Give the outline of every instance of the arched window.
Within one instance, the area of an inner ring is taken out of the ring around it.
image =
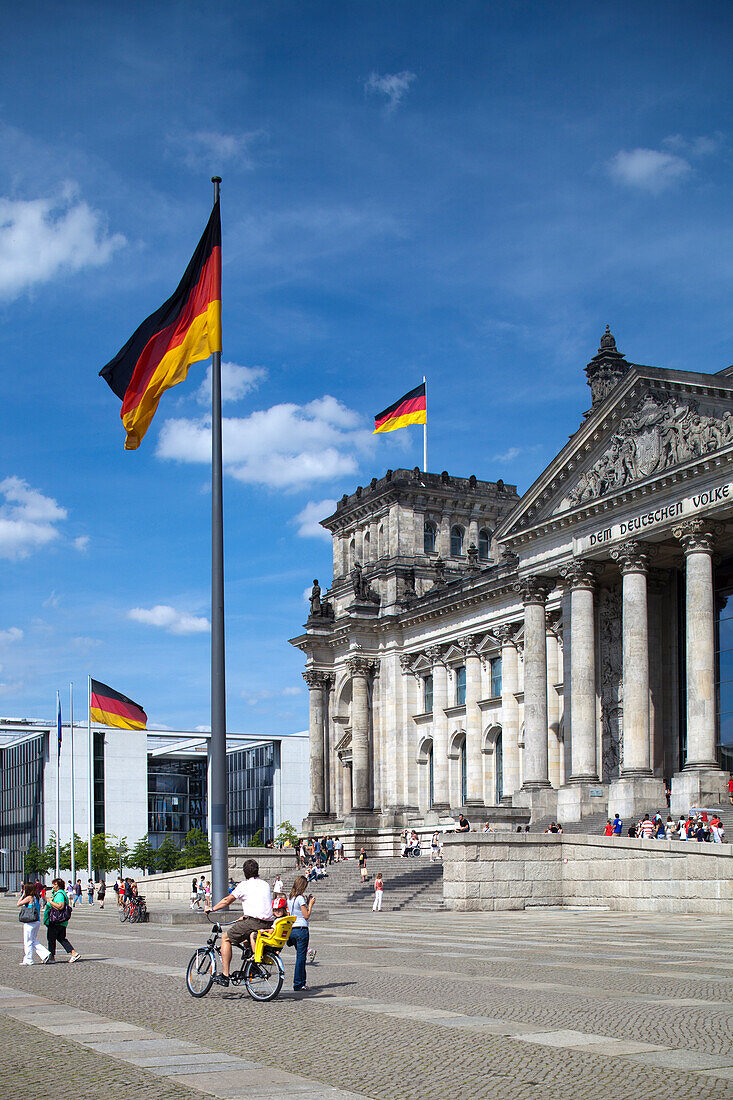
[[[436,549],[436,545],[437,533],[435,524],[430,521],[426,521],[424,525],[424,553],[434,553]]]
[[[451,528],[451,557],[459,557],[463,556],[464,550],[464,531],[462,527],[456,525]]]
[[[381,523],[378,529],[377,544],[378,556],[379,558],[383,557],[385,553],[384,538],[384,529]]]
[[[479,531],[478,540],[478,556],[480,561],[486,561],[489,559],[490,543],[491,536],[489,531],[484,528]]]
[[[371,557],[370,550],[370,531],[365,531],[363,538],[363,555],[365,561],[369,561]]]
[[[461,804],[465,806],[467,799],[467,757],[466,740],[464,739],[460,751],[460,773],[461,795]]]
[[[355,540],[352,538],[349,545],[349,566],[351,569],[354,565],[356,560],[356,547]]]
[[[434,760],[433,747],[431,743],[428,753],[428,806],[432,808],[434,801]]]

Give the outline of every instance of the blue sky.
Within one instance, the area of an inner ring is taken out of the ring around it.
[[[4,423],[0,480],[0,713],[22,718],[52,715],[56,690],[74,680],[81,713],[87,672],[142,703],[152,724],[189,729],[209,725],[209,491],[206,364],[194,365],[185,384],[167,394],[139,451],[124,452],[119,403],[97,373],[135,329],[175,289],[209,215],[212,173],[223,176],[226,594],[229,729],[240,732],[287,732],[308,726],[301,655],[286,644],[305,621],[304,591],[317,575],[325,589],[331,575],[330,545],[314,524],[340,495],[392,467],[421,462],[420,428],[372,437],[373,415],[427,376],[429,384],[429,468],[529,485],[577,426],[590,401],[583,370],[608,322],[631,361],[695,370],[718,371],[731,361],[731,7],[729,3],[332,2],[10,4],[3,0],[0,76],[0,305]]]

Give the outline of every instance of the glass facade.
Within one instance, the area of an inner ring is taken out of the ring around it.
[[[274,813],[275,792],[274,788],[275,772],[279,762],[277,758],[279,746],[271,743],[231,753],[227,757],[229,816],[229,830],[234,846],[246,846],[258,831],[263,842],[274,839],[275,828]]]
[[[8,855],[0,855],[0,884],[13,891],[18,889],[23,879],[25,855],[31,843],[35,842],[40,849],[44,847],[43,797],[43,774],[45,754],[45,735],[40,735],[13,746],[0,748],[0,847],[8,849]]]
[[[207,833],[207,757],[203,753],[200,759],[168,759],[148,758],[148,824],[149,840],[152,847],[157,849],[167,835],[180,847],[190,829],[197,828]]]
[[[104,757],[105,735],[100,731],[93,731],[93,780],[94,802],[94,833],[105,833],[105,782]]]

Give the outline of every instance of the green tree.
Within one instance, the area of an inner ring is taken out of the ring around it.
[[[203,831],[197,828],[193,828],[187,833],[178,862],[178,868],[188,868],[204,866],[211,863],[211,855],[208,837]]]
[[[50,868],[51,864],[48,861],[47,854],[48,856],[47,848],[41,849],[35,841],[30,844],[24,860],[24,873],[27,877],[36,876],[44,876]],[[54,862],[55,860],[55,846],[54,848]]]
[[[87,866],[88,844],[77,834],[74,835],[74,866],[77,871]],[[70,841],[60,847],[60,867],[66,870],[71,870],[71,843]]]
[[[105,833],[95,833],[92,838],[92,866],[95,873],[104,874],[119,868],[119,861],[118,846],[120,842],[117,838]],[[124,848],[126,852],[126,841],[123,837]]]
[[[142,869],[146,874],[156,867],[156,858],[157,854],[150,844],[147,832],[142,838],[140,838],[128,853],[128,863],[132,866]]]
[[[294,847],[298,844],[298,835],[290,820],[285,820],[279,825],[277,834],[275,838],[276,843],[281,844],[288,842]]]
[[[108,846],[115,854],[115,860],[114,869],[118,871],[121,877],[123,865],[127,860],[129,853],[129,847],[126,837],[113,837],[108,838]]]
[[[56,834],[52,831],[49,836],[49,838],[43,850],[43,857],[46,862],[46,866],[48,870],[55,870],[56,866]]]
[[[180,853],[174,842],[170,836],[166,836],[158,849],[156,853],[156,866],[159,871],[164,872],[169,872],[177,869]]]
[[[262,830],[258,829],[252,837],[249,843],[249,847],[264,847],[264,843],[262,837]]]

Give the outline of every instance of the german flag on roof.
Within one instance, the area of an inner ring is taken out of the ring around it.
[[[90,721],[96,723],[107,726],[128,729],[145,730],[147,723],[147,715],[141,707],[130,699],[102,683],[91,679],[91,690]]]
[[[160,308],[143,322],[120,351],[99,373],[122,401],[121,417],[127,433],[124,449],[137,449],[151,422],[163,392],[186,379],[190,365],[222,349],[221,326],[221,238],[220,207],[217,199],[203,235],[176,291]]]
[[[427,420],[426,399],[426,387],[424,381],[421,385],[412,390],[375,417],[375,425],[373,433],[387,432],[413,424],[425,424]]]

